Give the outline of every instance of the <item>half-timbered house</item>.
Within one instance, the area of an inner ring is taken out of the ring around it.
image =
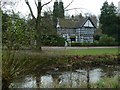
[[[78,42],[82,43],[84,42],[89,43],[87,42],[92,43],[93,43],[94,39],[93,38],[95,31],[97,27],[97,20],[94,19],[90,17],[85,17],[87,18],[82,18],[77,20],[71,19],[60,19],[59,17],[58,22],[56,28],[57,26],[57,34],[61,36],[62,37],[67,38],[65,39],[69,42]]]

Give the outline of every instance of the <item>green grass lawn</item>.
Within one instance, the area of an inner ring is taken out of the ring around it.
[[[118,52],[118,48],[98,48],[100,49],[96,48],[92,49],[94,48],[91,49],[89,48],[87,49],[77,49],[79,50],[75,49],[71,49],[67,50],[68,49],[64,50],[48,50],[47,53],[50,54],[54,54],[54,55],[56,54],[59,55],[57,54],[62,55],[81,55],[79,56],[86,55],[96,55],[109,54],[117,54]],[[46,51],[45,50],[45,52],[46,52]]]
[[[35,55],[33,54],[42,55],[46,55],[44,56],[51,55],[77,55],[81,56],[86,55],[95,55],[110,54],[118,54],[118,48],[90,48],[86,49],[61,49],[63,50],[59,49],[47,50],[43,50],[42,52],[36,51],[38,52],[34,51],[33,52],[28,50],[29,51],[24,50],[26,51],[22,50],[18,51],[19,55],[21,52],[22,54],[26,52],[26,54],[28,54]]]

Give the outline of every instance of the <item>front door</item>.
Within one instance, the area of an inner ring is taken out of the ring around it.
[[[75,36],[71,36],[70,38],[71,42],[75,42],[76,41],[76,37]]]

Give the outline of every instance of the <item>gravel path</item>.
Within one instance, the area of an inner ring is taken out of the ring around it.
[[[103,46],[105,47],[49,47],[45,46],[47,47],[42,47],[42,50],[58,50],[71,49],[89,49],[87,48],[91,49],[96,48],[94,49],[99,48],[120,48],[117,46],[111,46],[113,47],[109,46],[111,47],[105,46],[107,47]]]

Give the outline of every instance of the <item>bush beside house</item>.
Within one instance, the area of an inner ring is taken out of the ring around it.
[[[67,45],[73,47],[84,47],[87,46],[85,47],[94,46],[118,46],[118,42],[114,41],[114,38],[110,38],[112,37],[106,39],[103,37],[102,36],[98,42],[97,40],[92,43],[88,43],[86,42],[82,43],[78,42],[67,42]],[[45,35],[43,36],[42,37],[42,41],[41,39],[42,43],[41,41],[42,45],[43,46],[65,46],[65,43],[66,39],[58,36],[56,35]]]
[[[92,43],[85,43],[87,42],[82,43],[78,42],[72,42],[67,44],[70,44],[70,46],[74,46],[72,47],[77,46],[84,46],[82,47],[87,46],[118,46],[118,42],[116,42],[114,38],[110,37],[107,35],[104,34],[100,36],[99,39],[100,40],[96,40]],[[62,37],[60,37],[56,35],[43,35],[42,38],[42,45],[45,46],[65,46],[65,42],[67,40]]]
[[[100,36],[98,40],[97,40],[92,43],[81,43],[77,42],[79,43],[75,42],[73,42],[72,41],[71,46],[118,46],[118,42],[116,42],[114,38],[104,34]]]
[[[46,35],[42,36],[42,45],[45,46],[64,46],[65,40],[65,39],[56,35]]]

